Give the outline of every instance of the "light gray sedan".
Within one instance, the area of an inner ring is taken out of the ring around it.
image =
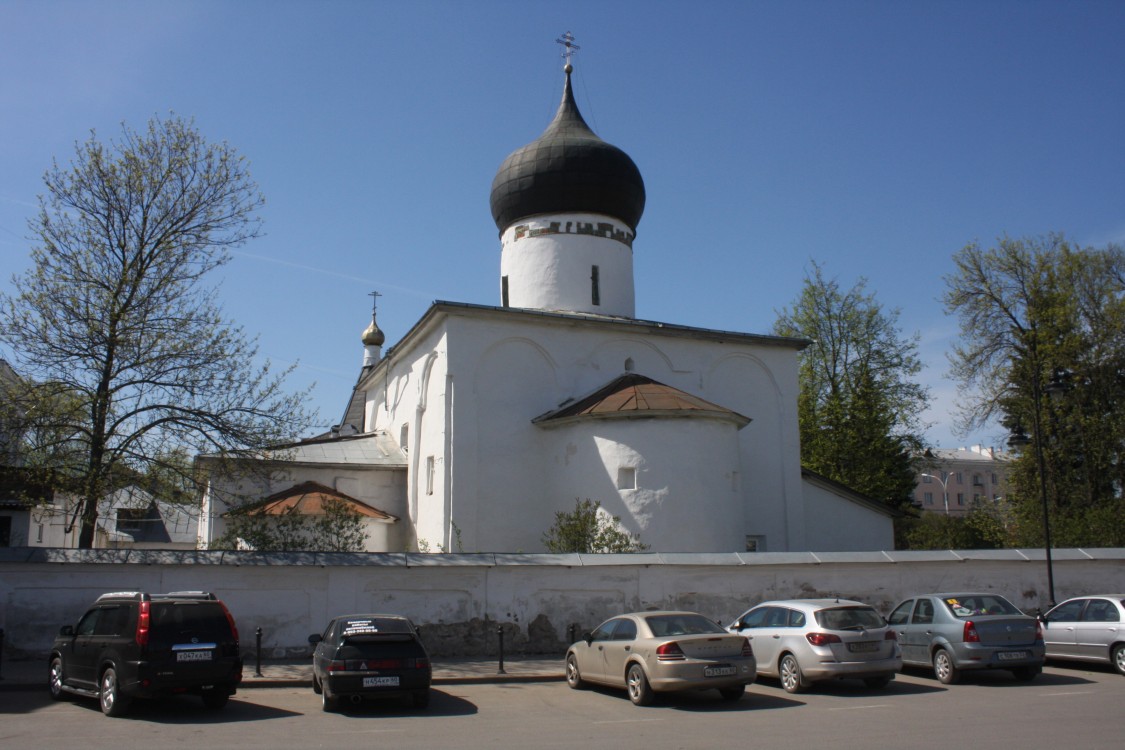
[[[1036,619],[1023,613],[1003,597],[994,593],[973,593],[952,592],[917,595],[902,602],[892,612],[887,621],[897,632],[905,664],[933,668],[936,677],[944,684],[957,683],[965,670],[994,669],[1010,670],[1018,680],[1029,681],[1041,672],[1044,659],[1044,644],[1041,629]]]
[[[703,615],[679,611],[653,611],[625,614],[609,619],[569,648],[566,655],[566,678],[570,688],[577,689],[591,683],[627,689],[630,700],[636,705],[648,705],[653,701],[655,692],[716,689],[725,700],[738,700],[756,676],[756,661],[746,637],[731,635]]]
[[[800,692],[814,682],[839,678],[861,678],[869,688],[885,687],[902,667],[902,660],[895,633],[876,610],[862,602],[837,599],[806,599],[764,602],[747,611],[726,628],[730,632],[748,636],[758,661],[759,673],[780,679],[782,687],[789,693]]]
[[[1109,663],[1121,674],[1125,676],[1125,594],[1092,595],[1068,599],[1050,610],[1043,618],[1043,631],[1047,658]]]

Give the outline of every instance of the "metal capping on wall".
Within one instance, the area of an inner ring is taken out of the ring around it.
[[[546,567],[651,566],[754,566],[808,564],[889,564],[912,562],[984,560],[1041,562],[1046,558],[1044,549],[836,552],[682,553],[670,552],[607,554],[489,553],[387,553],[279,552],[129,549],[104,549],[86,550],[33,547],[0,548],[0,563],[48,564],[53,563],[169,565],[290,566],[458,567],[541,566]],[[1053,560],[1125,560],[1125,548],[1059,548],[1052,550]]]

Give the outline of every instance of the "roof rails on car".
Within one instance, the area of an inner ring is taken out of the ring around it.
[[[150,595],[144,592],[130,591],[123,591],[119,592],[112,592],[103,594],[98,597],[97,601],[110,600],[133,600],[144,601],[149,600]]]
[[[201,591],[177,591],[160,594],[151,594],[144,592],[128,591],[106,593],[99,596],[97,601],[110,600],[123,600],[150,601],[154,599],[181,599],[215,601],[219,598],[213,593]]]

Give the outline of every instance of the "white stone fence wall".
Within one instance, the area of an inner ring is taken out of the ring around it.
[[[903,597],[933,591],[995,591],[1030,613],[1048,601],[1044,550],[829,553],[555,555],[535,554],[327,554],[15,548],[0,550],[0,626],[4,631],[4,660],[44,658],[58,627],[73,623],[101,592],[129,590],[152,591],[209,590],[225,601],[238,623],[244,655],[255,655],[256,629],[261,628],[264,659],[297,658],[308,655],[307,635],[321,630],[332,615],[359,613],[402,613],[416,621],[433,656],[497,656],[499,628],[503,628],[505,655],[563,653],[572,629],[580,635],[610,616],[627,611],[662,608],[695,610],[726,624],[750,606],[766,599],[835,596],[868,602],[885,614]],[[1056,599],[1091,593],[1125,593],[1125,549],[1059,549],[1053,552]]]

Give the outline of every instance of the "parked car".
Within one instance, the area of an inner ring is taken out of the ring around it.
[[[74,625],[62,626],[49,655],[49,686],[51,698],[59,700],[71,694],[98,698],[104,715],[123,716],[134,698],[149,698],[182,693],[200,695],[206,708],[221,709],[241,683],[243,667],[236,624],[227,607],[211,593],[196,591],[161,594],[126,592],[103,594]]]
[[[1125,676],[1125,594],[1093,595],[1068,599],[1047,612],[1042,619],[1043,633],[1047,658],[1109,663],[1121,674]]]
[[[1018,680],[1029,681],[1041,672],[1044,659],[1044,645],[1042,631],[1036,619],[1025,614],[1003,597],[994,593],[965,593],[956,592],[917,595],[902,602],[894,608],[887,621],[897,631],[905,665],[932,667],[938,680],[944,684],[955,684],[964,670],[998,669],[1009,670]]]
[[[568,648],[565,664],[567,682],[571,688],[578,689],[590,683],[625,689],[634,705],[649,705],[657,692],[716,689],[725,700],[738,700],[756,677],[756,660],[747,638],[729,634],[712,621],[700,614],[680,611],[652,611],[624,614],[607,620]]]
[[[748,636],[758,660],[759,674],[778,678],[786,692],[796,693],[808,688],[813,682],[842,678],[862,679],[867,687],[884,688],[902,667],[901,653],[895,638],[895,633],[875,609],[858,601],[835,599],[795,599],[763,602],[744,613],[728,626],[727,631]]]
[[[430,659],[415,625],[405,616],[384,614],[343,615],[332,619],[322,633],[310,635],[308,641],[314,646],[312,685],[314,692],[321,695],[323,711],[329,712],[338,711],[340,700],[347,699],[356,704],[367,698],[405,696],[411,698],[416,707],[428,706],[432,677],[432,668]]]

